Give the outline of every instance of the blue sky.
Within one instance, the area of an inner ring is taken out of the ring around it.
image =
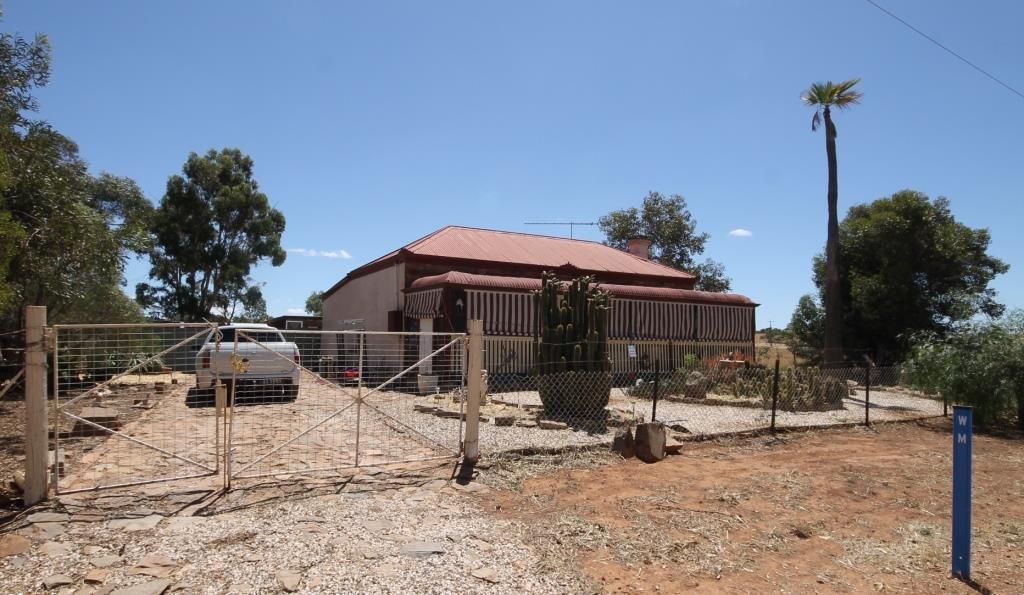
[[[1011,271],[995,283],[1004,304],[1024,307],[1024,241],[1018,229],[1024,218],[1024,171],[1020,139],[1024,123],[1024,102],[899,25],[863,0],[770,2],[374,2],[72,2],[7,0],[4,30],[48,34],[55,50],[52,83],[40,93],[41,115],[77,142],[93,169],[135,178],[153,202],[162,196],[167,177],[178,172],[189,152],[235,145],[253,157],[260,186],[287,218],[284,247],[316,251],[317,256],[293,252],[281,268],[256,268],[272,315],[301,307],[310,291],[329,287],[350,269],[448,223],[538,232],[522,223],[533,220],[594,220],[611,210],[638,204],[649,190],[685,195],[701,229],[711,234],[706,255],[725,263],[735,290],[759,300],[758,326],[785,325],[799,296],[811,290],[810,259],[824,244],[826,174],[823,136],[808,129],[811,113],[798,98],[811,81],[862,77],[863,104],[837,116],[841,209],[906,188],[949,197],[960,221],[993,231],[992,253],[1011,263]],[[880,0],[882,4],[1018,88],[1024,87],[1024,37],[1019,36],[1024,4],[1011,1]],[[146,278],[146,263],[131,264],[128,287]],[[576,236],[600,240],[597,228],[582,228]],[[728,235],[738,227],[753,232],[748,238]]]

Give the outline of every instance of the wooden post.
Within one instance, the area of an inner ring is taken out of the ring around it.
[[[776,416],[779,390],[780,370],[780,361],[777,355],[774,368],[772,391],[772,400],[771,423],[770,428],[773,433],[776,428]]]
[[[26,411],[25,432],[25,476],[24,503],[29,507],[47,498],[48,474],[48,451],[47,394],[47,347],[45,338],[46,306],[27,306],[25,310],[26,332],[25,378],[25,407]]]
[[[468,346],[468,363],[467,380],[468,396],[466,410],[466,431],[464,443],[464,459],[470,463],[475,463],[479,458],[479,425],[481,394],[481,383],[483,344],[483,320],[470,320],[468,324],[469,335]]]

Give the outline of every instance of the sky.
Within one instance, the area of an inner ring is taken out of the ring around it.
[[[649,191],[684,195],[700,229],[711,234],[704,255],[724,263],[734,290],[759,301],[758,326],[785,326],[800,295],[813,291],[810,260],[824,246],[826,226],[826,167],[823,133],[810,131],[811,110],[800,102],[800,93],[812,82],[862,77],[863,104],[837,114],[840,210],[908,188],[948,198],[959,221],[992,230],[991,252],[1012,266],[994,285],[1003,304],[1024,308],[1024,171],[1020,139],[1024,124],[1024,101],[860,0],[814,1],[623,2],[603,1],[518,2],[106,1],[6,0],[3,30],[22,34],[47,33],[55,51],[51,84],[39,92],[41,116],[77,142],[92,170],[134,178],[155,203],[190,153],[235,146],[252,156],[259,186],[288,220],[282,244],[291,252],[282,267],[255,267],[272,315],[300,311],[309,292],[328,288],[355,267],[448,224],[568,235],[568,227],[530,227],[525,221],[593,221],[615,209],[637,206]],[[1019,33],[1024,4],[1015,1],[877,0],[884,6],[1016,88],[1024,88],[1024,38]],[[134,261],[127,269],[128,290],[147,278],[148,264]],[[601,240],[597,227],[582,227],[576,237]]]

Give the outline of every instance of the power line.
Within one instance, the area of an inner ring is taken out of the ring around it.
[[[1024,100],[1024,93],[1011,86],[956,52],[888,10],[873,0],[864,0],[889,16],[948,53],[955,57],[975,70],[1008,90]]]

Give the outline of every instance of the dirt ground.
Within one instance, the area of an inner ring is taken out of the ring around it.
[[[592,582],[596,591],[607,592],[810,592],[973,592],[963,584],[949,578],[951,444],[949,420],[743,439],[726,439],[686,445],[683,453],[651,466],[634,459],[587,469],[557,469],[529,478],[496,467],[491,480],[505,478],[508,488],[491,497],[496,515],[525,524],[530,541],[551,565],[576,565]],[[974,496],[973,579],[997,593],[1024,593],[1024,441],[978,436],[974,448]]]

